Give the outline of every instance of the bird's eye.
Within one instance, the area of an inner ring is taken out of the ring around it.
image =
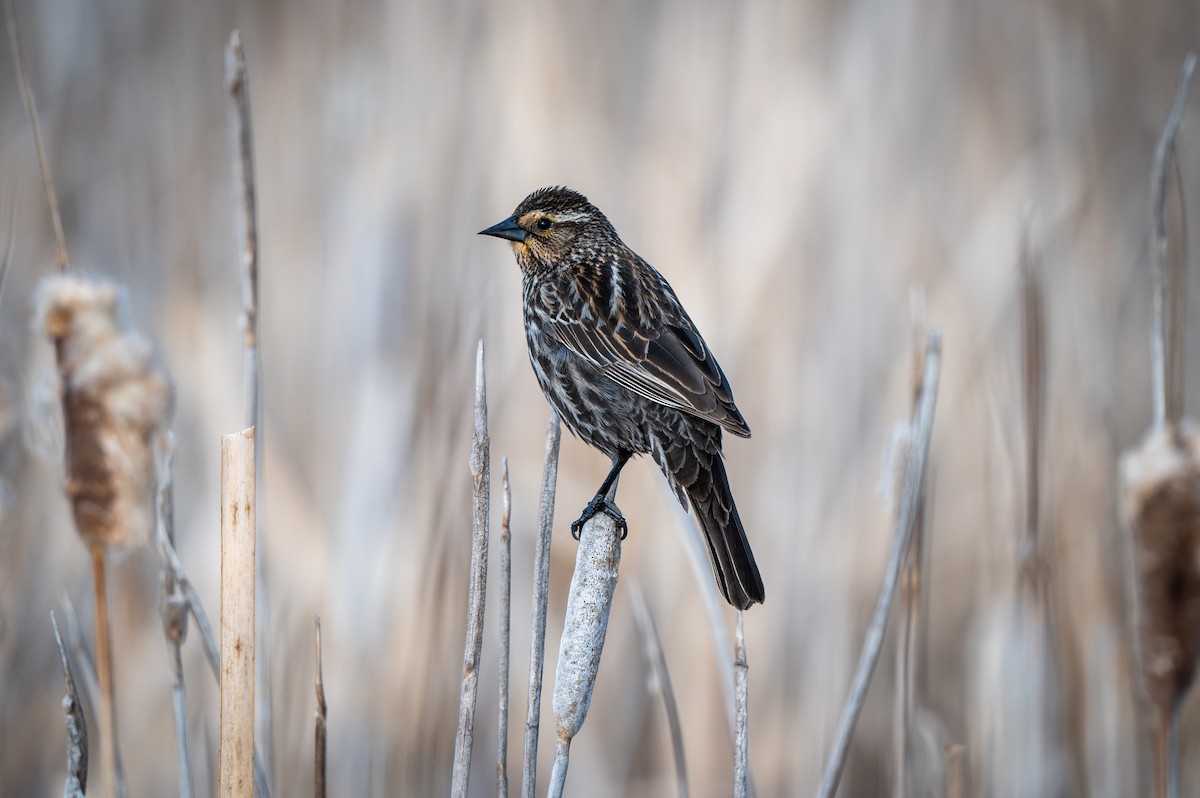
[[[543,232],[548,230],[552,227],[553,223],[550,219],[546,218],[540,218],[536,223],[536,229]]]

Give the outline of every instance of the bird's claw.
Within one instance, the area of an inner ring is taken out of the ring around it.
[[[620,538],[623,542],[628,534],[628,526],[625,518],[614,504],[604,499],[597,500],[593,499],[587,506],[579,518],[571,524],[572,537],[578,542],[583,526],[595,515],[602,512],[610,517],[615,523],[620,533]]]

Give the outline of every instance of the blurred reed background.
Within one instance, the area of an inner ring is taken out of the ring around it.
[[[727,445],[728,470],[767,585],[767,603],[747,614],[752,762],[759,795],[812,794],[848,686],[889,543],[889,505],[879,497],[890,426],[910,412],[910,287],[924,286],[928,319],[945,334],[944,376],[932,448],[919,734],[934,769],[913,795],[932,787],[943,744],[969,744],[976,790],[1004,795],[1005,767],[1032,772],[1032,794],[1135,795],[1148,783],[1147,728],[1134,700],[1115,461],[1149,423],[1149,169],[1185,51],[1199,43],[1196,3],[943,1],[747,2],[263,2],[19,1],[26,53],[76,269],[124,283],[132,322],[152,339],[175,384],[177,547],[211,614],[218,610],[218,435],[241,428],[240,293],[222,54],[230,29],[241,27],[251,73],[260,214],[263,390],[261,502],[270,597],[273,738],[265,753],[277,797],[311,791],[313,613],[322,614],[331,795],[444,795],[450,780],[470,546],[469,444],[475,341],[486,340],[493,462],[509,454],[513,479],[514,614],[511,763],[519,761],[535,514],[547,409],[525,359],[517,269],[507,248],[473,234],[507,215],[530,189],[559,182],[584,191],[672,282],[721,360],[755,437]],[[53,795],[64,777],[62,680],[48,614],[69,598],[81,618],[90,618],[90,571],[61,490],[61,420],[51,382],[52,346],[31,326],[34,284],[53,269],[55,250],[7,41],[0,59],[0,216],[16,215],[12,270],[0,304],[0,796]],[[647,688],[628,589],[641,586],[665,642],[695,794],[727,794],[733,767],[720,673],[671,495],[648,461],[627,469],[619,501],[631,525],[608,645],[589,722],[572,750],[571,795],[665,795],[674,783],[665,723]],[[1031,208],[1048,303],[1046,533],[1060,679],[1043,700],[1062,721],[1034,761],[1011,756],[1027,743],[1020,691],[1032,680],[1003,642],[1014,587],[1023,484],[1017,289],[1020,221]],[[131,795],[176,792],[168,661],[157,612],[160,587],[152,549],[129,553],[110,570],[119,722]],[[894,645],[888,645],[854,740],[842,796],[890,794],[896,764],[892,749]],[[602,456],[564,439],[552,564],[548,684],[576,545],[566,529],[608,469]],[[194,632],[185,650],[198,794],[212,793],[217,699]],[[489,601],[471,793],[493,793],[497,600]],[[1184,189],[1195,204],[1200,163],[1200,104],[1186,111],[1179,147]],[[1182,785],[1200,790],[1200,716],[1193,700],[1181,720]],[[543,728],[543,785],[554,734]],[[1187,395],[1198,396],[1200,369],[1189,369]]]

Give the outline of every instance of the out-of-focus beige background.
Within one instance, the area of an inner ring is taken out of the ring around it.
[[[261,506],[270,603],[271,729],[262,728],[275,796],[311,791],[313,614],[323,616],[331,795],[441,795],[448,789],[459,688],[470,537],[468,456],[474,343],[486,341],[493,463],[510,456],[513,490],[513,654],[510,768],[519,772],[533,538],[547,409],[525,360],[518,272],[507,247],[474,232],[503,218],[530,189],[561,182],[585,192],[674,286],[724,365],[755,437],[727,443],[730,477],[767,586],[767,604],[746,614],[753,770],[760,796],[812,794],[849,681],[889,546],[889,505],[879,494],[892,424],[909,413],[911,287],[923,286],[928,319],[945,335],[944,377],[933,444],[917,760],[927,767],[914,795],[936,783],[943,744],[970,745],[974,786],[985,794],[1132,795],[1145,790],[1149,747],[1132,691],[1115,461],[1149,423],[1147,215],[1151,158],[1186,49],[1198,45],[1196,3],[855,0],[843,2],[259,2],[18,0],[25,47],[75,267],[125,285],[131,321],[153,339],[177,389],[177,512],[180,555],[214,616],[218,608],[218,435],[241,428],[240,300],[222,50],[232,27],[242,28],[251,76],[261,224],[263,405]],[[31,293],[55,260],[34,154],[7,42],[0,44],[0,216],[16,215],[13,265],[0,305],[0,796],[57,793],[65,768],[60,675],[48,613],[69,601],[90,619],[90,573],[62,496],[49,345],[31,326]],[[659,625],[678,700],[693,793],[728,795],[733,769],[722,676],[701,595],[673,499],[652,465],[641,460],[626,470],[619,499],[631,527],[592,713],[574,748],[568,786],[572,795],[668,795],[674,789],[666,725],[637,644],[630,589],[640,585]],[[1029,675],[1005,644],[1023,485],[1015,292],[1019,225],[1031,212],[1049,303],[1047,518],[1061,688],[1029,704]],[[157,559],[147,548],[129,553],[111,569],[120,729],[131,796],[174,795],[176,780],[166,647],[159,628]],[[895,634],[891,632],[850,755],[843,796],[889,795],[894,775]],[[576,546],[566,528],[606,473],[603,457],[564,437],[552,562],[547,689]],[[197,789],[212,794],[217,698],[193,632],[185,651]],[[471,793],[494,793],[497,600],[489,600]],[[1178,152],[1189,200],[1200,198],[1200,115],[1187,111]],[[1200,788],[1200,720],[1190,704],[1181,727],[1184,792]],[[546,695],[540,764],[545,785],[554,734]],[[1038,712],[1059,720],[1046,740],[1025,734]]]

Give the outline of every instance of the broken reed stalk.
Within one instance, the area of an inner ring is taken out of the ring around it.
[[[621,551],[621,534],[615,522],[608,514],[601,512],[589,519],[581,530],[576,562],[568,597],[552,700],[556,726],[555,757],[548,794],[549,798],[561,798],[565,784],[571,742],[581,729],[588,711],[604,645],[613,596],[617,582]]]
[[[500,646],[498,670],[497,791],[499,798],[508,798],[507,750],[508,746],[509,684],[511,622],[511,488],[509,474],[508,459],[506,455],[502,459],[502,508],[500,562]]]
[[[203,650],[211,672],[219,689],[221,682],[220,655],[217,637],[202,603],[198,592],[188,576],[171,541],[160,539],[160,553],[165,561],[164,568],[169,568],[175,581],[181,590],[186,600],[188,612],[196,623],[201,639]],[[256,746],[253,757],[255,798],[269,798],[270,794],[263,765]]]
[[[733,794],[735,798],[747,798],[751,781],[749,757],[748,690],[748,673],[749,669],[744,640],[743,611],[739,610],[737,614],[735,638],[735,681],[736,715],[735,755]]]
[[[550,560],[559,452],[561,439],[561,423],[555,411],[551,409],[548,421],[544,453],[544,461],[535,546],[532,594],[530,643],[530,662],[528,671],[527,709],[523,745],[522,784],[522,798],[536,798],[537,751],[539,736],[542,688],[544,672],[544,651],[548,612]]]
[[[254,793],[254,736],[255,692],[254,673],[255,651],[255,441],[253,428],[223,436],[221,442],[221,655],[219,759],[218,773],[220,798],[247,798]]]
[[[868,629],[850,691],[841,714],[818,794],[822,798],[832,798],[836,793],[844,767],[854,729],[880,653],[893,598],[921,499],[930,444],[940,371],[941,339],[938,332],[931,331],[927,338],[920,400],[912,419],[906,462],[903,471],[903,489],[894,527],[892,548],[874,613]]]
[[[187,610],[195,621],[200,634],[203,650],[211,672],[219,688],[221,684],[221,675],[220,652],[216,635],[202,603],[198,592],[183,568],[172,541],[160,537],[160,553],[164,559],[164,568],[169,569],[173,579],[181,591],[186,601]],[[269,798],[270,794],[266,778],[266,772],[256,745],[253,756],[255,797],[260,798]]]
[[[253,129],[248,74],[240,33],[236,28],[231,34],[225,53],[225,85],[229,98],[229,125],[236,155],[233,160],[234,184],[237,197],[235,204],[235,223],[241,243],[241,258],[243,358],[243,407],[244,427],[255,429],[257,442],[256,480],[262,480],[263,431],[259,416],[260,394],[260,368],[258,342],[259,290],[259,258]],[[274,765],[271,659],[271,613],[266,548],[262,546],[256,561],[256,619],[259,641],[256,676],[261,688],[257,693],[256,717],[263,730],[264,749],[267,765],[261,780],[260,793],[266,795],[265,771],[272,770]]]
[[[173,708],[178,766],[179,790],[180,798],[192,798],[194,791],[187,732],[186,691],[182,658],[182,648],[188,632],[188,600],[167,557],[163,556],[164,545],[174,542],[173,474],[173,436],[168,432],[164,437],[158,470],[159,477],[157,511],[157,525],[158,547],[162,564],[162,595],[160,603],[160,614],[171,667]]]
[[[86,724],[82,705],[79,699],[68,656],[65,650],[55,614],[52,610],[51,618],[65,681],[65,693],[62,704],[66,727],[67,757],[66,777],[64,787],[64,798],[84,798],[87,789],[88,767],[88,741]]]
[[[320,617],[318,614],[315,618],[315,678],[314,683],[316,699],[314,745],[314,798],[326,798],[327,715],[327,707],[323,679],[321,626]]]
[[[1132,593],[1134,606],[1135,652],[1141,691],[1154,731],[1154,796],[1176,795],[1178,774],[1174,737],[1178,710],[1192,683],[1200,653],[1200,571],[1197,567],[1197,554],[1200,550],[1200,432],[1193,421],[1182,417],[1182,307],[1185,294],[1182,267],[1186,254],[1179,245],[1172,260],[1166,208],[1168,197],[1167,173],[1176,158],[1176,141],[1196,60],[1190,52],[1182,67],[1177,92],[1155,152],[1151,176],[1151,251],[1154,297],[1151,341],[1154,423],[1137,448],[1121,456],[1121,512],[1130,533]],[[1180,219],[1181,241],[1186,219]],[[1182,186],[1177,193],[1182,206]]]
[[[455,748],[451,794],[457,798],[465,798],[468,787],[480,662],[482,652],[488,561],[490,490],[490,443],[487,422],[486,379],[484,364],[484,345],[481,339],[477,345],[474,411],[474,432],[470,466],[473,486],[472,515],[472,549],[468,601],[468,611],[458,723]]]
[[[635,584],[632,590],[634,617],[648,668],[650,691],[661,696],[668,723],[676,780],[676,794],[681,798],[685,798],[690,794],[682,736],[682,725],[665,655],[658,630],[643,593]]]
[[[15,0],[9,0],[6,4],[6,19],[9,38],[25,113],[33,135],[37,161],[47,200],[56,244],[56,261],[59,272],[66,272],[69,267],[69,257],[49,161],[46,154],[34,97],[28,78],[15,7]]]
[[[83,637],[82,625],[69,595],[62,595],[62,610],[64,615],[66,640],[69,651],[78,670],[75,674],[82,682],[87,704],[95,708],[99,702],[99,690],[92,656]]]

